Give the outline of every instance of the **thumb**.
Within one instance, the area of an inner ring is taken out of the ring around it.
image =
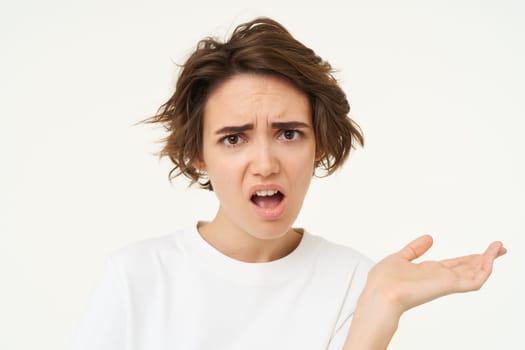
[[[429,235],[424,235],[414,240],[408,244],[402,249],[398,253],[404,258],[409,261],[411,261],[421,256],[431,247],[433,243],[433,238]]]

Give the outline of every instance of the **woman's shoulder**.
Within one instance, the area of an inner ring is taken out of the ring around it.
[[[334,242],[321,236],[305,231],[305,234],[309,236],[311,240],[316,242],[319,247],[319,256],[329,262],[335,265],[353,266],[357,266],[362,269],[369,270],[374,265],[374,261],[356,249],[346,245]]]
[[[131,271],[139,271],[168,264],[172,261],[183,257],[187,250],[186,242],[188,233],[188,229],[180,229],[168,234],[158,235],[128,243],[112,251],[109,256],[108,260],[119,269]]]

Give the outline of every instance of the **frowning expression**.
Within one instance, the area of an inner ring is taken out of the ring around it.
[[[276,77],[250,74],[239,74],[224,82],[211,92],[205,105],[203,133],[203,153],[199,166],[208,173],[209,178],[220,203],[220,207],[217,216],[225,230],[233,230],[262,239],[269,239],[281,237],[289,231],[300,210],[313,173],[315,157],[315,136],[312,128],[311,109],[307,96],[285,80]]]

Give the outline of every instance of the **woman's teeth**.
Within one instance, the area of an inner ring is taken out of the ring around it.
[[[252,197],[251,196],[251,201],[259,207],[261,208],[268,209],[276,208],[282,201],[284,197],[282,193],[277,190],[273,189],[274,190],[262,190],[256,191]]]
[[[257,191],[254,193],[258,196],[264,197],[268,196],[272,196],[278,193],[280,191],[276,190],[259,190],[261,191]]]

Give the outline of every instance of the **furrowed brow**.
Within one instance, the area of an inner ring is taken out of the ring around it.
[[[308,124],[303,122],[293,121],[289,121],[291,122],[275,122],[271,124],[273,129],[291,129],[304,128],[308,128],[312,127]]]
[[[217,134],[227,134],[245,132],[243,131],[251,130],[254,128],[254,124],[244,124],[246,125],[236,126],[226,126],[220,129],[215,132]]]

